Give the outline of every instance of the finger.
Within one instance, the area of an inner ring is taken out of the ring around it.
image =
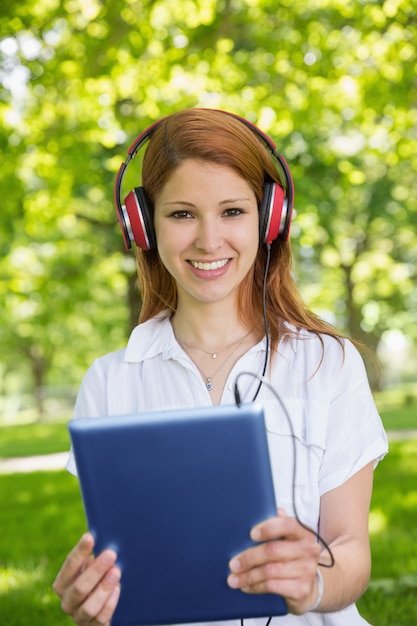
[[[296,526],[296,519],[287,517],[271,518],[259,524],[252,529],[250,534],[253,541],[258,542],[260,546],[251,547],[235,556],[230,562],[229,566],[232,572],[239,572],[264,563],[269,554],[269,560],[272,558],[279,558],[279,551],[283,549],[280,543],[285,539],[294,539],[300,530]]]
[[[99,625],[103,624],[105,625],[109,623],[112,617],[118,602],[120,595],[120,585],[118,585],[109,596],[102,609],[98,615],[96,619]]]
[[[257,568],[264,568],[265,576],[275,573],[270,571],[282,564],[290,563],[293,564],[300,560],[301,563],[310,561],[316,565],[320,554],[320,548],[318,544],[312,536],[307,536],[300,540],[271,540],[252,547],[236,556],[230,561],[229,566],[232,574],[239,576],[242,581],[242,575],[251,572]]]
[[[61,604],[64,611],[71,614],[85,603],[88,598],[92,596],[99,590],[98,597],[112,591],[120,578],[120,572],[119,568],[114,567],[117,556],[113,550],[105,550],[98,556],[91,563],[87,569],[78,575],[76,579],[69,584],[62,596]],[[103,588],[104,583],[104,594],[100,593]],[[118,577],[115,580],[114,576]]]
[[[310,576],[301,576],[292,578],[288,577],[268,579],[252,585],[241,588],[242,592],[250,594],[274,594],[283,596],[285,598],[288,608],[292,612],[297,613],[304,612],[305,607],[310,607],[317,596],[317,592],[315,589],[315,578]]]
[[[280,514],[280,515],[266,520],[253,527],[250,534],[252,540],[257,542],[262,541],[268,541],[279,538],[294,539],[298,539],[306,535],[308,532],[295,518]]]
[[[81,570],[83,572],[94,562],[95,558],[93,554],[90,554],[84,563]]]
[[[247,592],[262,592],[261,590],[268,580],[278,580],[286,577],[286,564],[279,562],[260,566],[243,572],[237,572],[233,571],[228,577],[227,582],[230,587],[236,589],[240,589]],[[288,574],[293,575],[291,570]]]
[[[268,578],[257,583],[243,587],[240,591],[253,594],[262,594],[266,593],[284,596],[289,612],[296,614],[302,614],[313,604],[318,594],[316,573],[310,567],[309,571],[302,573],[298,573],[293,570],[288,571],[287,576],[272,578]]]
[[[276,581],[282,579],[314,578],[317,565],[318,554],[312,556],[308,555],[307,550],[300,550],[296,552],[291,549],[287,551],[282,551],[279,545],[280,552],[272,558],[261,556],[259,559],[259,564],[248,569],[240,571],[232,571],[228,578],[228,583],[231,588],[239,588],[245,590],[249,587],[251,592],[260,593],[271,592],[270,585],[272,581]]]
[[[72,615],[74,620],[78,623],[99,624],[107,624],[110,620],[115,609],[120,595],[120,581],[121,573],[119,568],[113,566],[106,574],[99,583]]]
[[[74,548],[70,552],[64,562],[53,584],[53,589],[60,597],[67,587],[77,576],[82,569],[94,546],[94,537],[89,533],[85,533]]]

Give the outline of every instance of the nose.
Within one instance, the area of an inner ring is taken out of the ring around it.
[[[220,226],[216,220],[210,219],[205,219],[200,221],[197,236],[195,242],[197,248],[211,254],[223,245],[223,237]]]

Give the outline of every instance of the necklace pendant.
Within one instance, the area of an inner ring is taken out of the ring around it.
[[[212,359],[216,359],[217,357],[217,353],[215,352],[211,354],[212,358]]]
[[[211,391],[213,388],[213,383],[212,385],[211,380],[208,376],[207,380],[206,387],[208,391]]]

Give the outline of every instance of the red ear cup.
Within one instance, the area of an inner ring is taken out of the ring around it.
[[[139,248],[147,250],[156,248],[156,240],[147,195],[143,187],[137,187],[129,193],[125,199],[125,208],[126,210],[125,221],[127,216],[130,227],[130,236]]]
[[[126,161],[121,164],[115,180],[114,189],[114,200],[116,209],[124,240],[126,250],[130,250],[134,241],[138,247],[148,250],[156,248],[156,237],[154,232],[152,214],[146,192],[143,187],[137,187],[127,195],[127,196],[122,204],[121,193],[122,184],[127,168],[129,164],[143,145],[147,142],[155,127],[159,125],[164,118],[153,124],[139,135],[139,137],[131,144]]]
[[[271,182],[265,182],[263,189],[263,197],[259,213],[259,232],[260,244],[266,243],[270,244],[279,237],[282,230],[282,224],[283,210],[285,198],[284,191],[277,183]]]

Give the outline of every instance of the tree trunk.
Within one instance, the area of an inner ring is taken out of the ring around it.
[[[42,355],[42,353],[38,346],[32,344],[27,353],[29,358],[32,375],[34,392],[35,405],[37,413],[37,421],[41,424],[46,418],[44,391],[46,384],[46,377],[50,365],[50,361]]]
[[[368,332],[363,329],[362,324],[363,318],[361,308],[356,305],[353,295],[354,283],[352,279],[352,266],[342,265],[345,276],[347,315],[347,327],[349,336],[366,347],[366,350],[362,351],[370,385],[373,391],[380,391],[381,365],[377,353],[378,346],[381,339],[381,335],[375,332]]]

